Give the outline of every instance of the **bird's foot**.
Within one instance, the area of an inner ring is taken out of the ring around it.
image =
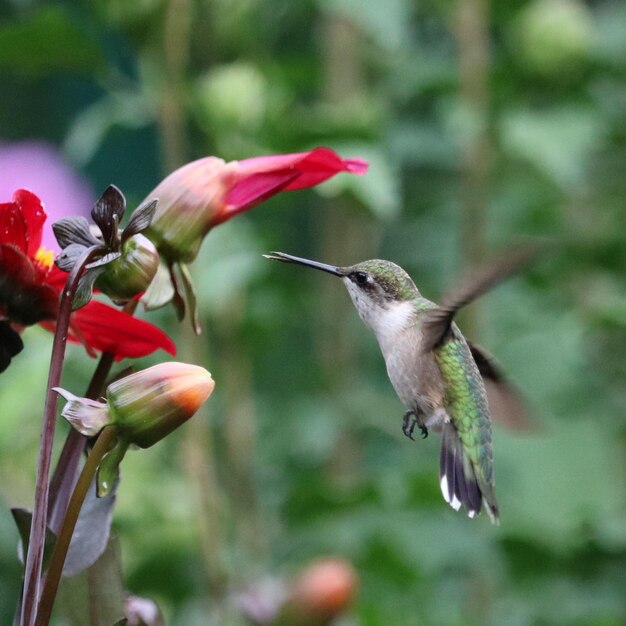
[[[422,439],[425,439],[428,435],[428,429],[422,422],[414,411],[408,410],[404,415],[402,429],[405,436],[412,440],[414,440],[413,434],[416,426],[418,426],[421,432]]]

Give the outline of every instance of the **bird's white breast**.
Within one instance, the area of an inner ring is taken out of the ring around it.
[[[374,332],[384,352],[383,344],[391,342],[413,322],[415,313],[413,304],[410,301],[390,303],[387,308],[378,308],[370,312],[370,319],[366,322]]]

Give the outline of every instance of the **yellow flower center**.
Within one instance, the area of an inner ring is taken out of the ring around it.
[[[46,271],[51,269],[54,259],[54,251],[49,250],[42,246],[37,251],[34,259],[36,263],[41,269]]]

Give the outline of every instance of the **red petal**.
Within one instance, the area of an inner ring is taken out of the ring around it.
[[[86,348],[90,348],[103,352],[109,352],[116,355],[117,360],[125,357],[134,358],[148,355],[160,348],[175,356],[176,348],[173,342],[165,333],[155,326],[96,300],[92,300],[89,304],[72,314],[70,340],[83,342]]]
[[[11,202],[0,204],[0,244],[13,245],[26,255],[27,252],[27,229],[25,220],[22,212],[16,203]]]
[[[46,220],[47,216],[40,200],[36,195],[29,191],[24,189],[20,189],[15,192],[13,196],[13,202],[20,207],[26,223],[27,233],[27,248],[26,252],[29,257],[33,258],[41,245],[43,226]]]
[[[366,162],[360,159],[342,159],[331,149],[321,147],[308,152],[257,157],[240,161],[238,174],[240,179],[226,195],[226,204],[232,207],[230,212],[240,211],[261,201],[282,190],[296,190],[316,185],[343,171],[359,175],[365,173],[368,167]]]
[[[22,287],[29,287],[36,284],[36,274],[32,262],[18,248],[13,245],[8,245],[0,244],[0,284],[4,285],[14,291]]]

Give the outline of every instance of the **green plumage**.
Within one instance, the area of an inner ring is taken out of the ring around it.
[[[444,400],[446,411],[456,429],[464,451],[471,463],[482,495],[493,510],[497,510],[494,489],[493,459],[491,421],[484,384],[466,341],[461,334],[457,327],[453,325],[451,339],[434,349],[434,355],[444,381],[445,395]]]

